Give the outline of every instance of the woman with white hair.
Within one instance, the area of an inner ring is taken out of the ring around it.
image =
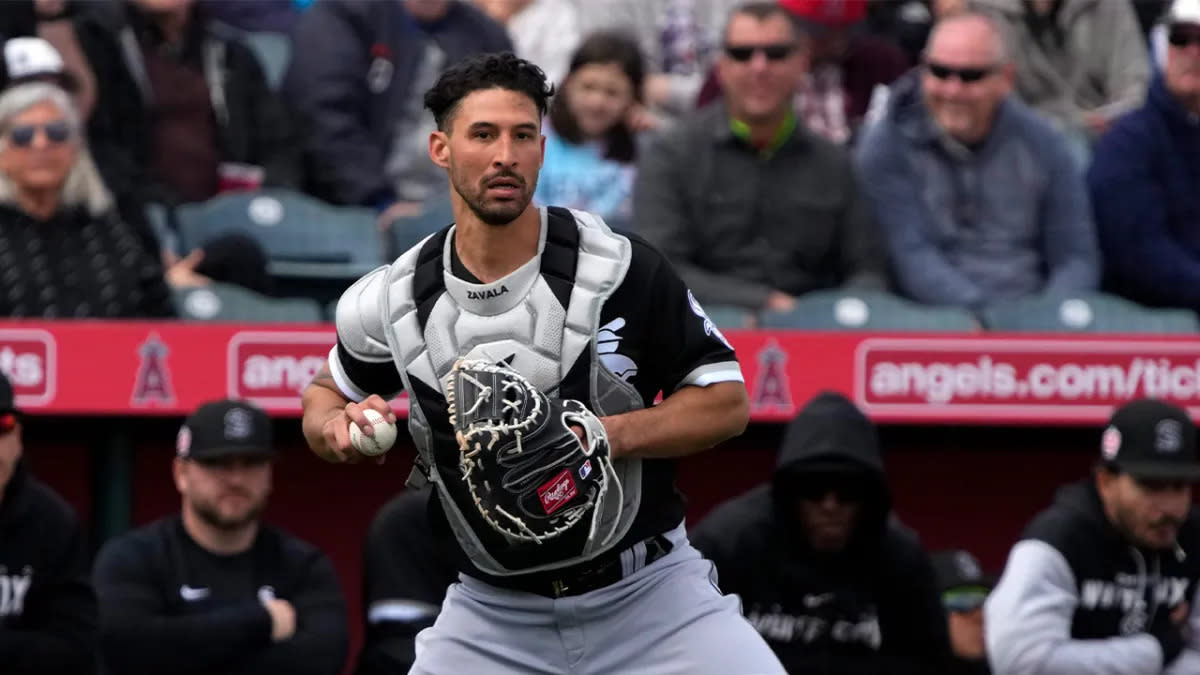
[[[121,318],[170,316],[173,312],[168,287],[153,244],[117,216],[112,199],[91,158],[82,135],[79,116],[68,94],[52,84],[38,82],[11,87],[0,96],[0,316],[52,318]]]

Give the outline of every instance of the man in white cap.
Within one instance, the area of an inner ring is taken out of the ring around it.
[[[1144,106],[1120,119],[1097,145],[1088,179],[1101,246],[1114,291],[1147,305],[1200,309],[1200,194],[1196,189],[1195,177],[1200,174],[1200,125],[1195,121],[1200,114],[1200,0],[1174,0],[1163,20],[1168,37],[1164,70],[1151,83]]]

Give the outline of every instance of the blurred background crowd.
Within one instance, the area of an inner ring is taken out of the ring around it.
[[[559,89],[543,127],[547,152],[534,200],[593,212],[661,248],[717,323],[727,327],[817,328],[871,325],[937,330],[1097,329],[1137,332],[1200,332],[1200,0],[670,0],[6,0],[0,15],[0,318],[149,318],[323,321],[346,284],[451,222],[446,178],[426,154],[433,122],[420,97],[447,65],[480,52],[511,51],[540,65]],[[850,502],[870,511],[873,563],[882,549],[902,612],[886,617],[917,653],[949,639],[962,672],[985,672],[981,606],[994,582],[967,551],[941,551],[930,564],[904,526],[890,517],[875,432],[849,401],[817,398],[818,438],[790,439],[799,445],[853,441],[848,462],[870,481],[785,482],[790,496],[837,511]],[[398,500],[380,512],[365,549],[368,650],[361,655],[360,672],[395,672],[411,653],[411,636],[435,617],[446,573],[419,538],[419,509]],[[135,540],[101,558],[97,573],[101,601],[120,616],[106,649],[118,660],[157,640],[176,645],[113,672],[177,672],[188,626],[156,634],[135,610],[159,591],[132,587],[158,570],[139,569]],[[336,672],[347,659],[345,635],[334,627],[310,649],[243,663],[246,672]],[[845,672],[844,643],[878,646],[884,618],[841,628],[847,637],[795,672]],[[264,647],[296,635],[297,610],[265,599],[266,615],[242,616]],[[787,644],[816,629],[772,608],[768,596],[750,617],[761,633]],[[202,469],[239,473],[250,496],[263,500],[271,482],[265,459],[237,457]],[[204,499],[204,476],[175,468],[184,516]],[[20,580],[0,566],[0,618],[13,609]],[[322,588],[311,611],[337,612],[340,591]],[[0,436],[19,428],[10,395],[0,418]],[[719,562],[724,529],[711,523],[707,553]],[[319,553],[300,548],[286,550],[327,575]],[[914,658],[911,669],[860,672],[949,672]],[[38,655],[47,660],[63,646],[52,641]]]
[[[446,65],[473,53],[510,49],[540,65],[559,88],[545,126],[546,154],[536,200],[596,212],[615,227],[636,232],[665,252],[718,324],[808,328],[816,321],[855,322],[855,312],[816,312],[830,295],[853,290],[881,315],[914,325],[1012,328],[1013,320],[1133,329],[1193,330],[1200,301],[1200,236],[1195,117],[1200,111],[1200,4],[1154,0],[779,0],[777,16],[728,22],[735,0],[320,0],[91,0],[13,0],[0,17],[5,92],[0,105],[0,264],[6,277],[0,317],[227,317],[254,306],[262,318],[323,319],[341,287],[450,221],[446,181],[427,156],[427,138],[433,122],[420,96]],[[967,10],[979,16],[931,32],[938,18]],[[1065,297],[1087,300],[1073,312],[1052,303]],[[200,286],[209,302],[185,301]]]

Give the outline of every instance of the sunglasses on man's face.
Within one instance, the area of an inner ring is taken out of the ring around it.
[[[1193,45],[1200,45],[1200,30],[1181,28],[1171,28],[1168,34],[1168,41],[1172,46],[1181,48]]]
[[[989,76],[995,71],[995,67],[975,67],[959,68],[933,62],[926,62],[925,66],[930,75],[939,80],[945,81],[955,77],[965,84],[978,82]]]
[[[727,56],[737,62],[748,62],[753,58],[756,52],[762,52],[768,61],[781,61],[790,56],[795,50],[795,45],[790,43],[780,43],[765,45],[725,45],[724,50]]]
[[[27,147],[32,144],[37,133],[42,132],[50,143],[57,144],[67,141],[71,136],[71,130],[66,122],[62,120],[39,125],[32,124],[18,125],[12,127],[9,132],[9,137],[12,144],[17,147]]]

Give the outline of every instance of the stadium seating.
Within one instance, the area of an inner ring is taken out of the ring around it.
[[[801,330],[857,330],[947,332],[970,332],[979,329],[973,315],[962,309],[924,306],[882,291],[830,290],[807,293],[798,298],[794,309],[789,312],[763,312],[760,316],[759,327],[766,329]]]
[[[242,233],[256,239],[268,254],[271,275],[278,278],[352,280],[384,262],[382,238],[376,225],[376,213],[366,208],[333,206],[299,193],[282,189],[268,189],[258,192],[225,193],[205,202],[180,206],[175,212],[181,249],[186,251],[203,245],[205,241],[221,234]]]
[[[173,299],[177,312],[182,319],[193,321],[270,322],[320,322],[325,318],[318,302],[302,298],[270,298],[236,285],[214,283],[207,286],[173,290]]]
[[[999,304],[982,310],[980,317],[985,327],[993,331],[1038,332],[1137,333],[1161,333],[1172,334],[1197,332],[1200,328],[1196,315],[1189,310],[1148,308],[1119,297],[1098,293],[1070,297],[1056,296],[1044,296]]]
[[[418,243],[427,236],[441,229],[454,221],[452,209],[448,198],[431,200],[420,214],[415,216],[398,218],[390,224],[387,239],[391,247],[388,258],[393,259]]]

